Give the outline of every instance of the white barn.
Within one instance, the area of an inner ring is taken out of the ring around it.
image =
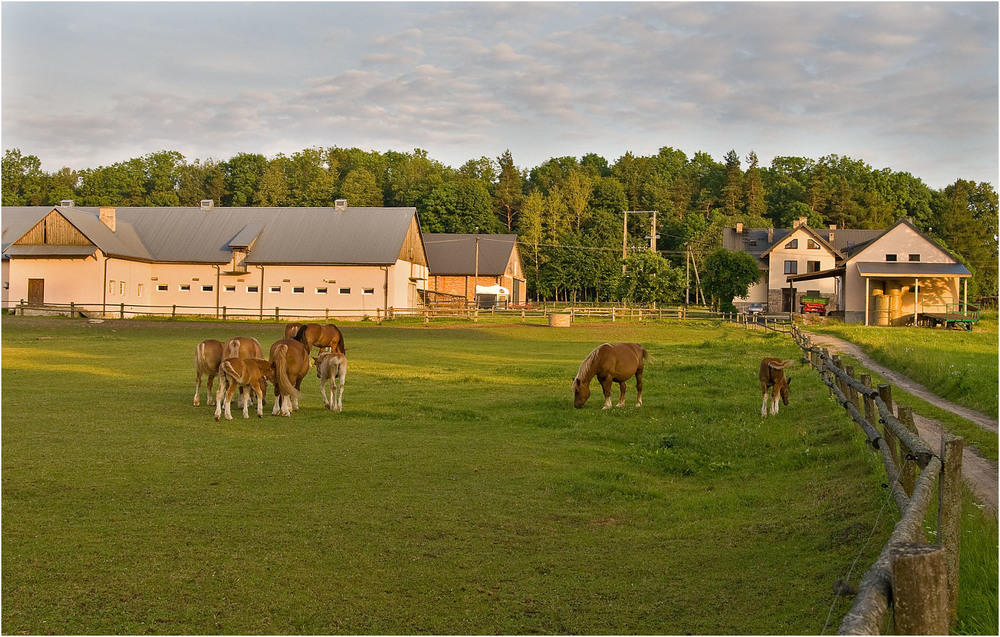
[[[3,207],[3,307],[53,307],[72,303],[88,311],[117,314],[124,304],[127,315],[166,313],[239,316],[273,316],[277,310],[283,317],[372,316],[391,308],[415,308],[428,279],[427,261],[415,208],[376,208],[339,206],[323,208],[221,208],[204,201],[201,207],[77,207],[67,202],[57,207]]]

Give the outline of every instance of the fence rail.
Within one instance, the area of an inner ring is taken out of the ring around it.
[[[900,406],[895,416],[890,385],[873,386],[869,374],[856,379],[853,367],[845,366],[839,357],[813,345],[797,326],[791,325],[793,338],[803,351],[803,360],[819,372],[831,393],[863,430],[872,449],[879,452],[887,475],[887,486],[900,514],[900,519],[876,561],[861,579],[854,604],[840,625],[839,634],[881,634],[888,609],[892,603],[896,630],[902,634],[947,634],[957,616],[959,554],[960,550],[962,437],[942,435],[940,453],[936,452],[917,434],[911,408]],[[924,522],[935,491],[939,494],[937,517],[937,545],[928,545],[924,529]]]
[[[19,315],[63,315],[95,318],[178,317],[215,318],[225,320],[287,321],[374,320],[378,322],[406,317],[423,319],[425,323],[433,319],[464,319],[475,321],[482,317],[505,318],[509,320],[547,319],[550,315],[567,315],[570,322],[579,320],[639,321],[652,320],[718,319],[727,317],[702,306],[678,306],[644,307],[609,305],[580,305],[560,303],[545,303],[504,308],[477,308],[471,305],[457,307],[453,306],[393,308],[313,308],[205,306],[185,305],[148,305],[128,303],[75,303],[34,305],[22,301],[5,303],[3,311]]]

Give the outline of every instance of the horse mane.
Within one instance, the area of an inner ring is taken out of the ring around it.
[[[596,366],[600,349],[609,343],[604,343],[596,348],[585,358],[580,367],[576,376],[578,378],[582,381],[593,377],[597,373],[594,369]]]
[[[297,331],[293,339],[298,341],[303,342],[305,332],[309,326],[309,324],[303,324]]]

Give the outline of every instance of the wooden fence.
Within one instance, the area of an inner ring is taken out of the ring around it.
[[[863,430],[872,449],[880,453],[887,477],[887,487],[901,515],[887,543],[874,563],[861,580],[854,603],[840,625],[839,634],[881,634],[888,610],[891,605],[897,634],[947,634],[955,622],[957,610],[962,486],[961,482],[963,438],[944,434],[937,453],[917,434],[911,408],[900,406],[894,415],[890,385],[873,386],[868,374],[856,378],[853,367],[845,366],[838,356],[812,345],[808,337],[792,324],[792,336],[803,351],[803,360],[819,372],[835,398]],[[937,516],[937,545],[928,544],[924,530],[924,522],[935,490],[939,494]]]
[[[22,301],[8,304],[4,310],[17,315],[52,315],[83,316],[92,318],[179,317],[217,318],[224,320],[289,321],[373,320],[377,322],[405,317],[420,318],[426,323],[434,319],[456,318],[477,321],[480,317],[503,318],[513,321],[535,319],[547,320],[550,315],[568,315],[570,322],[581,320],[612,321],[636,321],[674,319],[718,319],[724,316],[699,306],[636,307],[607,305],[573,305],[550,303],[503,308],[450,307],[374,308],[309,308],[201,306],[179,305],[147,305],[124,303],[78,303],[33,305]]]

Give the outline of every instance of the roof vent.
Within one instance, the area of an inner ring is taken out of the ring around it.
[[[74,200],[61,200],[60,202],[60,206],[63,207],[74,207]]]
[[[205,199],[200,201],[200,206],[202,211],[212,210],[214,207],[214,200],[210,199]]]
[[[346,210],[347,206],[347,199],[336,199],[335,202],[335,210]]]

